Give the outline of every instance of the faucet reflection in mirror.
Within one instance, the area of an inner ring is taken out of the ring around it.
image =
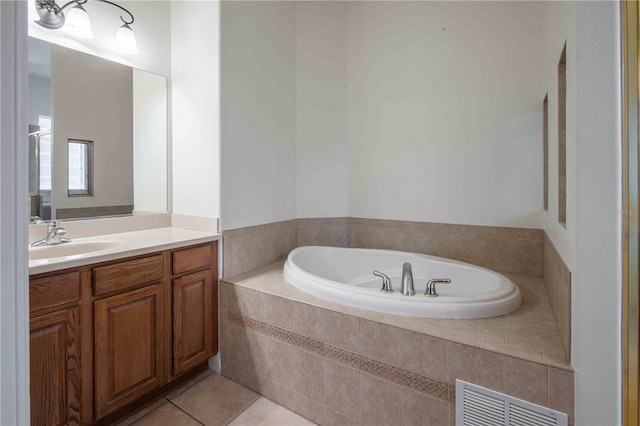
[[[54,30],[62,28],[68,33],[77,38],[89,39],[94,38],[88,13],[83,6],[89,0],[72,0],[66,3],[61,6],[57,4],[55,0],[33,0],[30,4],[30,19],[32,19],[45,28]],[[91,0],[96,2],[105,3],[116,7],[127,13],[127,17],[119,16],[123,23],[117,31],[115,37],[115,41],[120,50],[125,53],[134,54],[138,53],[135,35],[130,26],[134,21],[133,14],[123,7],[113,2],[106,0]],[[64,10],[71,7],[66,16]]]

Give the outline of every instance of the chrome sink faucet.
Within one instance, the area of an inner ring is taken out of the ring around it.
[[[70,242],[71,240],[62,236],[66,234],[66,230],[61,226],[61,222],[57,221],[53,221],[49,223],[46,236],[44,239],[37,241],[30,245],[33,247],[37,247],[51,245],[57,245]]]
[[[403,265],[403,269],[401,285],[401,294],[408,296],[412,296],[415,294],[413,278],[411,264],[406,261]]]

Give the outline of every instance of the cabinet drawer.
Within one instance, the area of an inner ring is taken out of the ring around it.
[[[119,263],[93,269],[93,275],[94,295],[98,296],[138,286],[149,283],[160,282],[163,278],[163,256],[160,254],[139,259]]]
[[[44,309],[63,305],[79,301],[80,297],[80,273],[77,271],[44,278],[31,279],[29,285],[29,298],[30,312],[35,312]]]
[[[211,266],[212,262],[212,248],[211,244],[207,244],[180,250],[174,251],[172,255],[172,271],[174,275],[176,275],[195,270]]]

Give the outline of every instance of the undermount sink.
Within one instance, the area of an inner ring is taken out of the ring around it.
[[[106,250],[111,249],[123,244],[122,242],[114,241],[76,242],[63,243],[63,244],[29,248],[29,260],[36,260],[86,254]]]

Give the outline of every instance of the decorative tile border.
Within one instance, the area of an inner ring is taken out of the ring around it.
[[[242,315],[231,311],[227,311],[227,320],[231,323],[292,345],[300,349],[306,350],[333,361],[358,369],[363,372],[388,380],[453,404],[455,403],[455,387],[445,383],[401,369],[391,365],[365,357],[361,355],[330,345]]]

